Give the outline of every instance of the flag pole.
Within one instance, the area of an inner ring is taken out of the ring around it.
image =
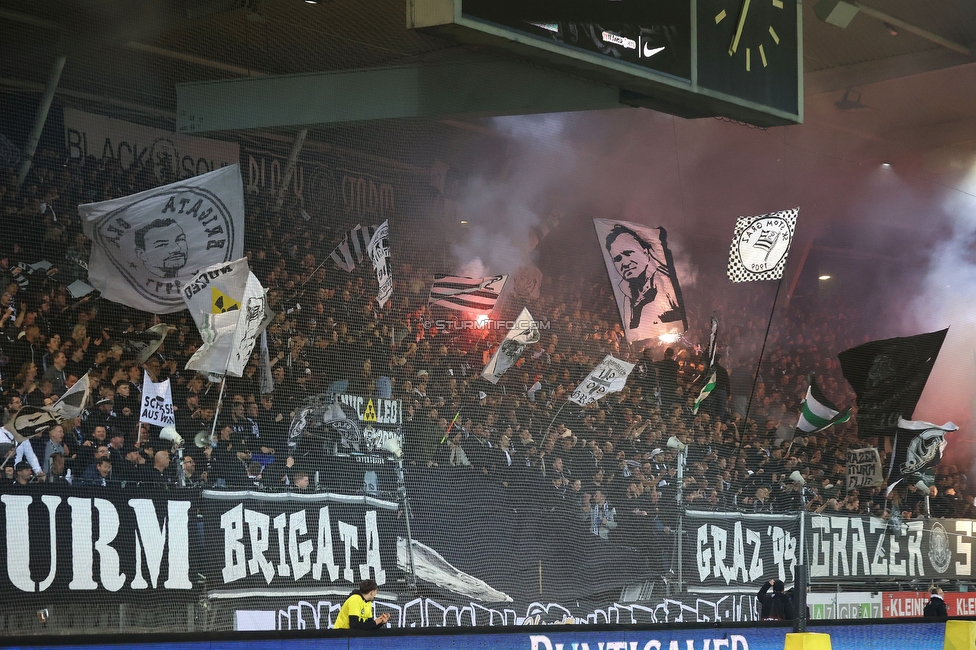
[[[770,331],[771,325],[783,280],[782,275],[778,282],[766,330],[751,390],[746,414],[744,420],[747,421],[749,417],[756,387],[760,372],[768,337]]]

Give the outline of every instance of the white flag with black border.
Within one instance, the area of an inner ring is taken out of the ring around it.
[[[603,361],[595,368],[589,374],[574,391],[568,400],[583,406],[593,403],[608,394],[621,391],[624,387],[628,377],[635,365],[615,358],[611,355],[607,355]]]
[[[527,308],[523,308],[515,323],[497,349],[482,372],[482,377],[495,385],[504,373],[518,361],[527,346],[539,341],[541,335],[537,324],[533,319]]]
[[[378,282],[377,301],[382,308],[392,296],[393,288],[392,269],[390,259],[389,223],[385,220],[375,231],[367,246],[367,253],[373,264]]]
[[[92,242],[87,281],[109,300],[152,313],[160,314],[177,312],[184,308],[181,290],[203,268],[240,258],[243,253],[244,227],[244,209],[243,186],[239,168],[236,164],[195,177],[121,198],[78,206],[86,235]]]

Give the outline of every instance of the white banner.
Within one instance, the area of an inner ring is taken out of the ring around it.
[[[664,228],[654,228],[616,220],[594,219],[594,224],[620,314],[627,342],[634,342],[687,331],[687,318],[673,258],[667,242],[667,234]]]
[[[540,332],[537,324],[533,319],[527,308],[524,308],[512,327],[491,358],[483,371],[482,377],[496,385],[502,374],[516,363],[528,345],[538,342],[540,338]]]
[[[380,307],[385,306],[386,302],[392,297],[393,289],[392,270],[389,259],[390,255],[389,228],[388,221],[384,221],[377,229],[368,245],[367,252],[373,264],[376,273],[379,286],[377,298]]]
[[[116,160],[124,171],[134,163],[151,167],[157,180],[165,182],[164,168],[168,167],[174,175],[168,178],[182,179],[200,175],[224,167],[238,164],[240,160],[240,148],[238,144],[199,137],[186,136],[81,111],[64,108],[65,135],[70,159],[84,162],[88,156],[100,161]]]
[[[266,310],[266,295],[259,281],[249,270],[246,257],[227,264],[216,265],[204,270],[183,288],[184,301],[197,325],[203,344],[186,364],[187,369],[220,375],[241,376],[260,332]]]
[[[153,382],[148,378],[148,373],[144,373],[141,400],[139,421],[163,427],[175,425],[175,415],[173,405],[170,380],[166,379],[162,382]]]
[[[93,241],[89,267],[89,281],[107,299],[153,313],[171,313],[184,309],[181,289],[203,268],[240,258],[243,250],[243,220],[244,208],[242,182],[237,164],[198,177],[113,200],[79,206],[78,210],[84,221],[85,234]]]
[[[587,405],[610,393],[622,391],[630,373],[636,364],[628,363],[607,355],[603,361],[595,368],[589,374],[572,394],[569,400],[583,406]]]
[[[864,487],[880,487],[885,485],[885,479],[882,472],[882,466],[879,451],[875,448],[865,448],[861,449],[847,449],[846,486],[847,490]]]

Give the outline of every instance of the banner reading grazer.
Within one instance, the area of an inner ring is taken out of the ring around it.
[[[805,534],[805,557],[812,579],[847,580],[863,582],[866,576],[923,578],[925,582],[937,579],[968,578],[973,575],[973,537],[974,521],[958,519],[905,520],[898,524],[891,521],[873,517],[855,517],[809,514]]]
[[[755,591],[763,580],[775,577],[789,584],[794,580],[795,568],[799,561],[800,521],[797,515],[751,514],[721,512],[687,511],[685,517],[684,575],[690,592],[730,593],[744,591]]]
[[[594,219],[594,224],[620,314],[627,342],[641,341],[669,333],[683,332],[688,329],[685,307],[672,255],[667,242],[667,234],[664,228],[654,228],[627,222],[604,219]]]

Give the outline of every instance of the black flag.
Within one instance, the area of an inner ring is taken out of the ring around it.
[[[913,336],[869,342],[842,352],[838,356],[843,374],[856,393],[858,409],[857,420],[859,437],[896,435],[899,418],[910,419],[918,402],[945,338],[948,329],[940,331]]]

